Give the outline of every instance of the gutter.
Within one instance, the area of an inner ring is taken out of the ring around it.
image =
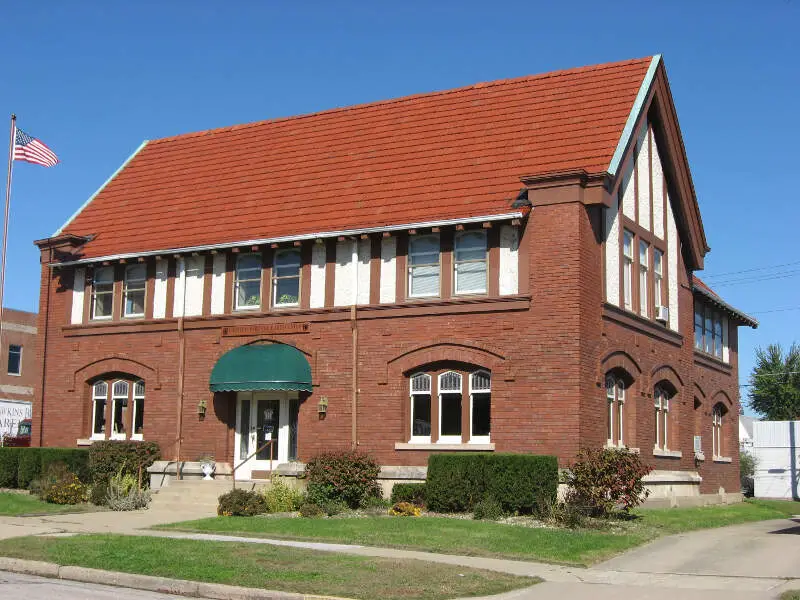
[[[747,325],[757,330],[759,324],[758,320],[751,316],[737,309],[724,301],[718,296],[694,284],[692,286],[692,291],[699,294],[719,307],[727,311]]]

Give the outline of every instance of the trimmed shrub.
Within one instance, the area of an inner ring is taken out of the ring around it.
[[[393,505],[400,502],[408,502],[420,507],[425,506],[425,483],[397,483],[393,485],[391,495],[391,501]]]
[[[475,504],[473,511],[474,520],[497,520],[503,517],[503,512],[502,507],[499,502],[492,498],[487,498]]]
[[[16,488],[18,485],[17,481],[19,468],[20,455],[24,448],[16,447],[5,447],[0,449],[0,488]]]
[[[421,512],[421,508],[409,502],[398,502],[393,505],[389,511],[389,514],[395,516],[420,516]]]
[[[89,460],[89,452],[87,449],[65,448],[54,448],[45,447],[39,448],[39,452],[41,459],[41,473],[47,473],[48,469],[51,464],[65,464],[70,472],[74,474],[83,483],[87,483],[90,481]]]
[[[323,516],[325,514],[322,508],[318,505],[313,503],[307,502],[300,507],[299,512],[302,517],[311,518],[315,518]]]
[[[270,486],[265,488],[261,492],[264,498],[267,511],[271,513],[284,512],[288,512],[298,510],[305,498],[303,492],[290,486],[280,477],[276,477],[272,481]]]
[[[61,462],[49,464],[44,474],[39,481],[39,494],[41,499],[47,502],[57,504],[77,504],[85,501],[87,489],[85,484],[81,483],[77,476],[71,472],[66,464]]]
[[[41,466],[41,456],[40,454],[41,448],[37,447],[21,448],[17,481],[18,487],[22,489],[29,489],[32,482],[39,479],[42,473]]]
[[[525,454],[485,453],[453,454],[434,454],[429,457],[425,496],[428,508],[438,512],[467,512],[472,510],[477,503],[487,498],[493,498],[501,506],[503,513],[518,513],[529,514],[537,511],[540,504],[555,501],[558,485],[558,467],[556,457]]]
[[[377,482],[380,466],[371,456],[359,451],[320,453],[306,464],[306,475],[308,479],[308,496],[310,501],[317,503],[322,499],[344,501],[350,508],[358,508],[367,498],[381,495],[381,488]]]
[[[160,447],[154,442],[116,441],[102,441],[93,443],[89,451],[89,467],[91,475],[91,481],[107,481],[121,470],[125,474],[132,475],[138,479],[141,467],[142,479],[142,486],[147,487],[149,480],[146,469],[161,458]]]
[[[225,516],[252,516],[266,512],[266,505],[263,496],[258,492],[239,489],[234,489],[219,497],[219,502],[217,511],[218,515]]]
[[[607,517],[617,512],[626,513],[646,499],[649,494],[644,485],[643,477],[652,471],[652,467],[645,465],[638,454],[619,449],[585,449],[580,452],[570,469],[565,475],[564,482],[569,486],[565,499],[566,503],[590,516]]]

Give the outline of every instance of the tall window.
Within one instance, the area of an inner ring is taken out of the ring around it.
[[[412,236],[409,241],[408,266],[409,279],[408,283],[409,297],[427,297],[438,296],[440,292],[440,243],[438,234],[427,236]]]
[[[626,230],[623,234],[623,278],[624,308],[631,310],[633,303],[633,285],[632,281],[633,273],[633,246],[634,238],[632,233]]]
[[[723,333],[724,323],[722,314],[699,302],[695,302],[695,347],[696,349],[721,359],[723,358]]]
[[[114,272],[114,267],[103,267],[95,269],[94,273],[91,298],[92,310],[92,319],[108,319],[112,318],[113,312]]]
[[[669,405],[670,395],[664,387],[656,386],[654,393],[655,417],[655,449],[668,450],[668,433],[669,411]]]
[[[276,251],[273,269],[273,306],[297,306],[299,303],[300,287],[301,255],[299,250],[289,249]]]
[[[620,447],[624,446],[624,414],[625,392],[625,384],[623,380],[617,376],[611,374],[606,376],[606,397],[608,406],[607,431],[607,444],[611,446],[616,446]]]
[[[479,294],[487,292],[487,241],[486,232],[481,230],[461,232],[455,236],[454,255],[454,277],[456,294]]]
[[[639,241],[639,296],[640,314],[645,317],[649,316],[648,291],[649,252],[649,245],[643,241]]]
[[[663,283],[663,253],[661,250],[654,248],[653,253],[653,277],[654,287],[653,285],[654,305],[657,317],[659,307],[664,306]]]
[[[712,452],[713,458],[718,458],[723,456],[723,440],[722,436],[723,424],[723,419],[725,412],[723,405],[717,404],[712,410]]]
[[[22,345],[9,344],[8,355],[7,373],[10,375],[21,375],[21,371]]]
[[[125,439],[125,418],[127,414],[127,410],[129,393],[129,383],[126,381],[117,381],[113,384],[112,393],[111,430],[111,439]]]
[[[470,375],[470,418],[471,422],[470,429],[470,441],[481,443],[488,443],[490,438],[491,406],[491,375],[485,371],[478,371]]]
[[[426,442],[431,442],[431,385],[432,379],[430,375],[424,373],[420,373],[410,377],[411,413],[411,441]]]
[[[97,381],[92,388],[92,403],[93,407],[92,412],[92,439],[104,439],[106,430],[106,406],[108,394],[108,384],[103,381]]]
[[[462,430],[462,375],[452,370],[439,375],[438,383],[439,399],[439,441],[445,443],[460,443]]]
[[[247,254],[238,256],[236,264],[234,297],[236,310],[256,310],[260,308],[261,302],[261,284],[262,262],[260,254]]]
[[[146,268],[144,264],[128,265],[125,270],[123,295],[124,299],[124,317],[139,317],[144,316],[145,308]]]
[[[142,440],[143,436],[145,385],[144,381],[140,380],[134,383],[133,394],[133,417],[132,419],[133,427],[131,439]]]

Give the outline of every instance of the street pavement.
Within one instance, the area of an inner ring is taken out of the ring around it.
[[[0,571],[0,598],[7,599],[44,600],[115,600],[121,598],[132,600],[186,600],[183,597],[125,588],[73,581],[68,581]]]

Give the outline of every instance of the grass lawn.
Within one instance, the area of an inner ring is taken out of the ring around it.
[[[82,512],[94,509],[89,505],[58,505],[45,502],[32,495],[12,492],[2,492],[0,495],[0,515],[9,516],[14,516],[40,514],[48,514],[68,512]]]
[[[791,590],[785,592],[781,595],[780,600],[800,600],[800,590]]]
[[[65,538],[28,537],[4,540],[0,554],[20,558],[125,572],[309,594],[321,594],[355,598],[414,599],[434,600],[458,597],[492,595],[535,584],[539,580],[481,570],[410,560],[395,560],[353,556],[293,548],[241,543],[213,542],[119,535],[85,535]]]
[[[800,512],[800,503],[773,501],[749,501],[741,504],[699,508],[638,510],[637,518],[626,522],[614,522],[607,528],[578,530],[524,527],[490,522],[435,517],[401,518],[382,517],[322,519],[257,517],[220,517],[170,524],[158,528],[207,533],[226,533],[247,536],[346,543],[422,550],[442,553],[519,559],[570,564],[593,564],[660,536],[692,530],[760,520],[782,518]]]

